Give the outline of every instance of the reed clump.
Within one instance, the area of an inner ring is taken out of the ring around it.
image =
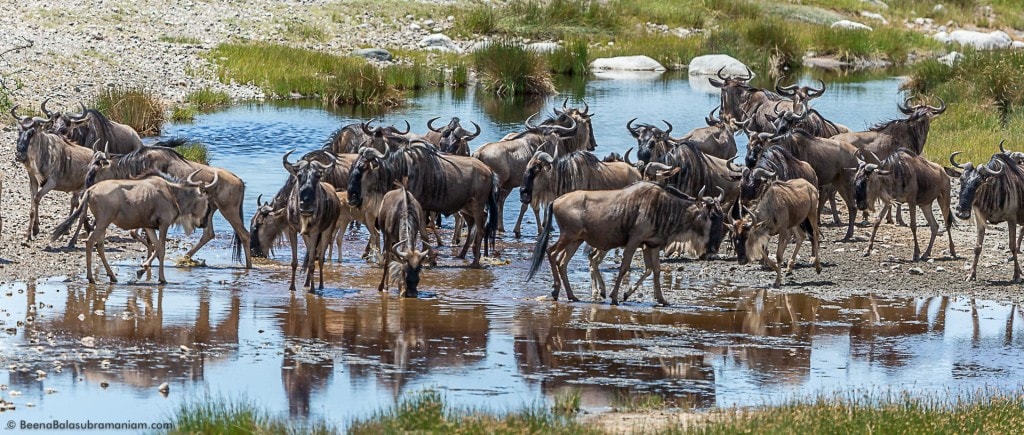
[[[520,95],[546,95],[554,93],[555,89],[551,79],[551,74],[542,55],[526,49],[523,45],[509,40],[503,39],[494,42],[472,54],[481,85],[484,89],[501,97]]]
[[[165,121],[165,113],[163,105],[158,97],[150,90],[143,88],[113,87],[101,92],[91,103],[91,107],[96,109],[105,114],[109,119],[129,126],[136,130],[141,136],[151,136],[160,134],[162,126]]]

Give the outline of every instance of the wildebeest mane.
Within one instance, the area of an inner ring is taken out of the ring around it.
[[[907,118],[897,119],[881,122],[869,128],[869,131],[883,133],[898,140],[902,134],[909,134],[911,141],[911,150],[916,154],[920,155],[923,151],[929,130],[930,122],[928,122],[927,115],[919,115],[916,113]],[[922,116],[924,119],[917,119]]]
[[[662,155],[659,161],[670,166],[680,168],[679,172],[666,180],[666,184],[672,185],[678,188],[683,192],[694,196],[702,188],[708,184],[708,158],[700,149],[697,143],[687,140],[683,141],[676,141],[670,152]]]

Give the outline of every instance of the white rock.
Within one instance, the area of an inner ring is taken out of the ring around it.
[[[848,20],[840,20],[832,23],[830,26],[832,28],[839,28],[851,30],[861,30],[870,31],[874,30],[871,27],[864,24]]]
[[[603,58],[595,59],[590,65],[593,70],[612,70],[635,71],[664,71],[667,69],[649,56],[624,56],[609,58]]]
[[[435,23],[435,21],[431,19],[427,19],[422,23],[426,26],[433,26]]]
[[[871,19],[882,22],[884,24],[888,24],[888,21],[880,14],[867,11],[861,11],[860,14],[863,17]]]
[[[728,55],[720,54],[714,54],[695,57],[689,62],[689,75],[716,75],[719,70],[722,70],[722,74],[728,76],[745,76],[752,73],[747,66],[740,61]]]
[[[90,336],[86,336],[88,337],[82,337],[80,341],[83,346],[88,347],[94,347],[95,345],[95,338]]]
[[[949,34],[949,42],[953,42],[983,50],[997,49],[1010,47],[1013,41],[1008,34],[1002,31],[995,31],[987,33],[965,30],[955,30]]]
[[[492,45],[492,41],[488,40],[482,40],[474,43],[466,50],[470,52],[475,52],[480,50],[485,49]]]
[[[941,31],[932,36],[932,38],[942,43],[946,43],[950,42],[950,38],[948,33],[944,31]]]
[[[421,47],[428,49],[433,49],[430,47],[442,47],[442,48],[452,52],[461,53],[462,49],[457,46],[449,37],[443,34],[437,33],[426,36],[417,43]]]
[[[915,275],[923,275],[924,271],[920,268],[916,267],[912,268],[911,268],[906,271],[910,274]]]
[[[951,66],[960,61],[964,58],[964,55],[958,52],[954,51],[938,58],[937,60],[941,63]]]
[[[410,30],[419,30],[422,28],[419,24],[415,23],[410,23],[408,27],[409,27]]]
[[[1024,41],[1013,41],[1011,44],[1011,48],[1016,49],[1024,49]]]
[[[538,42],[526,45],[526,49],[533,52],[538,53],[552,53],[562,48],[560,45],[554,42]]]
[[[933,11],[936,12],[940,12],[944,10],[946,8],[941,4],[937,4],[933,7]]]
[[[169,384],[165,382],[161,384],[160,384],[158,388],[159,392],[166,396],[169,391]]]

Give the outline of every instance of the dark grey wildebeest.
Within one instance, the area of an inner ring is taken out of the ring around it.
[[[752,176],[756,178],[763,178],[767,180],[767,184],[753,211],[733,224],[733,242],[739,264],[744,265],[750,261],[763,258],[776,273],[774,287],[781,286],[783,273],[781,267],[786,247],[790,243],[791,237],[795,234],[796,245],[786,270],[786,274],[791,274],[797,255],[805,238],[810,237],[815,270],[820,275],[821,269],[819,248],[820,234],[818,223],[818,189],[805,179],[798,178],[782,181],[775,179],[776,174],[761,168],[754,168]],[[771,259],[768,253],[768,243],[771,237],[778,234],[778,242],[775,260]]]
[[[323,271],[327,247],[331,245],[342,206],[332,185],[321,181],[324,173],[337,163],[333,162],[326,166],[315,160],[310,161],[300,160],[294,165],[289,162],[288,157],[294,150],[286,153],[282,158],[282,164],[292,177],[296,179],[289,195],[286,210],[287,221],[292,231],[286,232],[291,248],[292,257],[290,290],[295,291],[295,279],[297,264],[297,234],[302,236],[306,251],[303,267],[307,274],[304,286],[311,292],[315,290],[314,275],[319,264],[319,289],[323,290]]]
[[[723,214],[717,202],[712,198],[695,199],[671,187],[664,187],[652,182],[641,181],[619,190],[575,191],[561,196],[547,207],[543,230],[534,249],[528,279],[532,279],[547,253],[553,277],[552,297],[557,299],[560,287],[564,286],[568,300],[576,301],[567,274],[568,263],[582,243],[586,243],[596,250],[607,251],[624,247],[622,260],[611,296],[611,303],[617,305],[619,288],[637,249],[642,249],[646,266],[654,275],[654,294],[659,304],[668,305],[661,292],[659,251],[671,243],[683,243],[698,247],[698,251],[706,251],[711,246],[721,244],[722,232],[712,230],[721,226]],[[557,221],[560,232],[558,241],[549,248],[547,244],[553,231],[552,221]]]
[[[812,166],[808,163],[798,159],[791,153],[781,146],[776,145],[768,147],[765,151],[760,153],[752,169],[748,167],[742,169],[742,179],[740,185],[740,201],[742,205],[752,206],[762,192],[766,183],[764,177],[752,177],[753,169],[759,168],[774,173],[775,180],[784,181],[797,178],[806,180],[817,187],[818,181]]]
[[[126,230],[144,229],[147,233],[150,253],[143,263],[143,270],[138,273],[138,278],[147,271],[154,256],[159,260],[159,283],[166,283],[164,268],[165,247],[169,226],[181,224],[186,234],[190,234],[194,228],[206,225],[211,211],[208,200],[219,177],[215,172],[210,183],[197,182],[194,178],[202,169],[196,169],[183,181],[167,175],[157,175],[143,174],[143,178],[128,180],[107,180],[99,182],[86,189],[81,205],[53,231],[51,241],[67,234],[74,222],[79,219],[79,229],[84,223],[87,209],[95,218],[94,230],[86,241],[86,258],[87,278],[90,283],[95,283],[92,268],[92,254],[94,246],[111,282],[118,282],[105,256],[104,243],[107,228],[112,224]]]
[[[411,128],[406,120],[406,131],[401,131],[393,126],[370,127],[375,119],[347,125],[334,132],[322,148],[337,154],[348,154],[357,153],[359,149],[365,146],[373,148],[383,153],[387,153],[389,149],[406,145],[410,142],[406,136]]]
[[[250,235],[244,225],[242,208],[245,194],[245,184],[238,176],[224,169],[188,161],[173,149],[162,147],[144,147],[121,156],[100,151],[94,155],[86,177],[86,188],[96,182],[111,179],[129,179],[150,171],[156,171],[180,178],[186,177],[198,168],[202,170],[197,177],[199,181],[208,182],[215,174],[219,179],[210,196],[211,208],[221,213],[234,230],[233,249],[233,257],[235,261],[242,261],[244,253],[244,263],[246,268],[251,268]],[[204,231],[202,237],[185,255],[189,259],[207,243],[214,238],[213,218],[212,213],[208,216],[208,221],[203,227]]]
[[[138,133],[130,126],[112,121],[99,111],[94,109],[86,109],[83,105],[81,114],[66,114],[66,122],[61,126],[55,126],[57,133],[82,146],[91,148],[97,151],[104,149],[111,153],[118,154],[124,154],[142,148],[143,144]]]
[[[1016,233],[1018,224],[1024,221],[1024,209],[1021,204],[1024,199],[1024,171],[1016,164],[1011,156],[1004,153],[997,153],[985,164],[974,167],[973,163],[957,164],[955,157],[961,152],[955,152],[950,157],[950,163],[957,169],[961,170],[959,198],[956,217],[964,220],[970,219],[973,212],[977,230],[977,238],[971,270],[966,280],[971,281],[975,280],[978,261],[981,253],[987,225],[1007,222],[1009,245],[1012,255],[1014,266],[1013,283],[1021,282],[1021,270],[1018,259],[1018,250]]]
[[[430,246],[420,250],[416,249],[416,242],[424,234],[426,216],[419,203],[401,184],[400,187],[385,194],[382,200],[376,224],[383,237],[383,244],[387,249],[384,255],[384,265],[378,291],[385,291],[388,281],[399,286],[399,295],[403,297],[415,297],[420,279],[420,273],[424,265],[429,264],[437,254]]]

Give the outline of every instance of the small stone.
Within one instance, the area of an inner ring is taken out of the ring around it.
[[[912,268],[909,268],[907,272],[913,275],[923,275],[924,271],[920,268],[916,267]]]
[[[945,267],[939,266],[935,268],[936,272],[943,272],[947,269],[943,268]]]
[[[165,382],[161,384],[160,384],[158,388],[159,392],[166,397],[169,392],[169,384]]]
[[[88,337],[83,337],[80,341],[83,346],[88,347],[95,347],[95,338],[90,336],[86,336]]]
[[[186,353],[190,352],[191,349],[187,346],[186,345],[182,345],[178,348],[184,352]]]

